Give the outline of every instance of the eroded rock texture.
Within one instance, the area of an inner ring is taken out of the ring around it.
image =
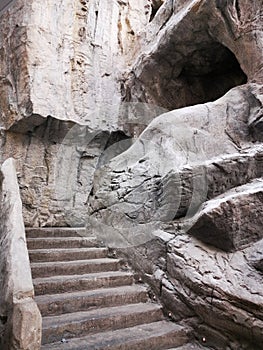
[[[128,57],[133,46],[135,35],[150,21],[151,7],[145,0],[127,1],[83,0],[50,2],[46,3],[36,0],[25,1],[17,0],[5,11],[1,13],[0,50],[0,126],[2,130],[1,143],[1,161],[11,156],[18,160],[17,164],[24,207],[25,224],[32,226],[59,225],[82,225],[86,210],[84,205],[87,199],[97,161],[107,144],[113,139],[120,140],[124,137],[119,122],[119,107],[121,99],[121,87],[119,82],[121,70],[128,65]],[[83,125],[87,136],[84,145],[82,131],[74,131],[79,142],[67,147],[61,145],[69,130],[68,121]],[[66,173],[58,179],[54,172],[55,167]],[[63,195],[57,193],[58,186],[63,189]],[[65,147],[67,156],[63,153]]]
[[[16,174],[15,163],[13,159],[7,159],[1,167],[0,186],[0,245],[1,249],[0,254],[0,287],[1,291],[0,298],[0,346],[2,350],[16,349],[27,350],[40,349],[41,343],[41,327],[42,321],[39,309],[33,299],[34,291],[32,280],[28,253],[26,244],[25,231],[22,214],[22,206]]]
[[[42,2],[38,0],[17,0],[9,10],[1,15],[0,48],[0,64],[1,160],[13,155],[17,160],[25,223],[31,226],[49,226],[82,225],[87,221],[100,238],[128,255],[132,264],[140,270],[175,317],[187,319],[212,346],[218,349],[261,349],[263,341],[262,310],[262,221],[261,217],[263,160],[262,128],[263,38],[262,23],[263,5],[261,0],[222,0],[110,1],[106,0]]]
[[[132,262],[139,270],[143,269],[156,292],[173,312],[185,318],[198,316],[203,323],[199,329],[211,346],[222,349],[262,349],[262,258],[261,254],[262,232],[261,208],[262,204],[262,60],[262,2],[236,1],[166,1],[146,28],[140,33],[137,44],[135,62],[124,78],[123,90],[126,101],[137,101],[157,104],[172,111],[155,118],[127,151],[116,157],[95,172],[93,191],[89,199],[90,213],[90,224],[110,235],[106,240],[114,242],[113,246],[125,247]],[[143,126],[130,125],[128,116],[123,122],[125,131],[144,130]],[[167,237],[157,229],[162,227],[165,232],[168,224],[173,228],[168,231],[175,239]],[[161,249],[159,243],[163,240],[163,234],[166,238]]]

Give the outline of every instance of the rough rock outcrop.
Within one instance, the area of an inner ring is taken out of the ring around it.
[[[252,115],[257,114],[261,107],[259,91],[259,86],[253,84],[234,88],[222,98],[214,102],[176,110],[155,118],[130,148],[96,172],[92,196],[89,201],[91,214],[98,218],[103,217],[104,223],[111,225],[111,221],[118,214],[119,227],[126,226],[133,222],[142,223],[157,221],[167,221],[187,215],[192,215],[202,202],[236,186],[243,184],[252,179],[261,176],[261,162],[256,160],[257,153],[259,160],[262,149],[260,144],[254,145],[255,140],[249,130],[248,120]]]
[[[260,207],[262,203],[261,190],[249,194],[240,192],[240,186],[255,186],[255,178],[261,186],[263,171],[262,118],[263,112],[263,55],[262,0],[180,0],[174,1],[122,0],[58,1],[47,5],[39,0],[17,1],[1,16],[0,47],[0,91],[1,161],[12,155],[17,159],[25,222],[31,226],[83,225],[88,215],[90,227],[100,238],[127,253],[133,265],[145,273],[151,284],[175,317],[190,319],[203,336],[217,349],[262,349],[262,241]],[[198,211],[204,202],[217,205],[207,214]],[[227,191],[238,192],[229,199],[225,198]],[[220,236],[224,227],[226,240],[222,242]],[[209,224],[215,236],[207,234]],[[197,214],[196,224],[191,218]],[[259,206],[254,208],[255,198]]]
[[[50,115],[57,118],[67,120],[83,121],[91,128],[96,129],[115,130],[119,121],[116,113],[121,96],[117,82],[119,72],[125,62],[124,58],[132,47],[135,35],[147,24],[151,13],[145,10],[145,0],[129,1],[98,1],[94,0],[60,1],[48,5],[38,0],[23,1],[17,0],[9,9],[1,14],[0,52],[1,62],[1,97],[0,101],[1,115],[1,125],[8,128],[21,119],[27,119],[29,128],[33,120],[39,115],[45,117]]]
[[[260,0],[252,3],[248,0],[244,1],[217,0],[209,1],[198,0],[180,1],[167,0],[160,9],[151,23],[140,34],[134,64],[131,73],[127,75],[126,98],[130,101],[138,100],[160,105],[168,109],[172,109],[209,101],[217,99],[234,86],[250,81],[262,82],[262,4]]]
[[[262,316],[263,305],[262,284],[262,274],[249,264],[253,252],[262,250],[262,240],[241,251],[233,253],[225,253],[204,245],[198,241],[188,236],[178,236],[169,243],[170,250],[167,257],[167,271],[168,277],[172,284],[170,292],[176,298],[182,301],[209,326],[216,329],[220,332],[223,328],[225,334],[220,335],[222,339],[226,337],[239,340],[239,344],[236,349],[262,349],[262,329],[263,325]],[[210,345],[215,345],[216,341],[213,338],[213,333],[208,330],[205,335]],[[231,340],[225,340],[225,344],[218,348],[224,348],[231,347]]]
[[[210,345],[220,349],[262,349],[262,258],[260,254],[262,242],[261,198],[263,169],[262,164],[262,42],[263,34],[262,21],[263,5],[261,1],[252,2],[246,1],[171,1],[167,0],[138,38],[135,62],[124,80],[124,100],[157,104],[168,109],[183,107],[157,117],[148,125],[129,149],[96,171],[89,203],[91,216],[90,223],[96,229],[107,233],[121,252],[130,256],[130,260],[138,270],[143,270],[153,287],[175,316],[186,318],[198,316],[201,323],[197,328]],[[127,116],[123,121],[125,131],[130,134],[134,129]],[[206,202],[204,209],[198,212],[202,203]],[[167,237],[168,232],[175,238]],[[164,233],[157,228],[163,227]]]
[[[87,211],[85,207],[94,172],[99,158],[105,147],[115,139],[119,141],[124,137],[119,122],[122,113],[119,109],[121,97],[120,73],[123,67],[127,67],[130,51],[134,44],[134,37],[149,21],[151,14],[151,8],[145,8],[145,0],[129,1],[61,1],[47,4],[37,0],[24,1],[19,0],[12,2],[11,6],[0,14],[1,27],[0,34],[0,111],[1,145],[0,158],[2,162],[9,157],[14,157],[17,161],[25,221],[28,226],[47,226],[82,225]],[[66,146],[68,140],[62,143],[68,132],[73,126],[72,121],[84,126],[86,137],[84,145],[81,126],[76,126],[74,132],[79,142]],[[59,176],[54,169],[61,169]]]
[[[263,183],[261,178],[260,180],[244,185],[229,191],[218,197],[208,202],[204,208],[198,213],[197,217],[193,219],[195,223],[188,231],[190,234],[195,236],[204,242],[217,247],[225,251],[239,250],[263,238],[262,226],[263,226],[262,210],[263,198]]]
[[[0,264],[1,268],[0,281],[0,345],[1,349],[6,350],[20,349],[21,350],[35,350],[40,349],[41,341],[41,316],[38,307],[33,299],[34,291],[32,280],[28,253],[26,245],[25,231],[22,214],[22,203],[20,197],[15,168],[14,160],[9,159],[1,166],[0,219],[0,244],[1,248],[0,255]]]

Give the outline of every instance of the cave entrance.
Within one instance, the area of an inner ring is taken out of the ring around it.
[[[247,82],[247,78],[235,56],[229,49],[222,45],[217,43],[215,43],[206,48],[202,48],[193,52],[191,56],[186,59],[181,72],[177,78],[182,87],[182,100],[177,102],[179,106],[182,102],[182,106],[186,106],[213,101],[219,98],[232,88],[236,86],[241,85]]]
[[[174,46],[163,48],[162,52],[155,52],[152,62],[154,63],[146,67],[140,79],[147,94],[158,106],[163,107],[169,110],[213,101],[219,98],[232,88],[247,82],[247,77],[241,68],[239,62],[235,56],[228,48],[217,42],[206,41],[206,42],[182,44],[177,50]]]

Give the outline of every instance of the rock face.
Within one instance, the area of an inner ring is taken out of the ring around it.
[[[262,193],[263,187],[262,179],[254,182],[247,185],[241,186],[220,196],[213,200],[209,201],[207,206],[200,211],[197,218],[194,218],[195,222],[188,232],[206,243],[211,244],[225,251],[239,250],[248,245],[263,238],[262,227],[263,224],[261,214],[263,197]]]
[[[30,226],[46,226],[83,225],[86,211],[85,205],[98,159],[109,141],[125,138],[119,124],[121,112],[119,108],[121,97],[120,71],[127,66],[129,53],[134,44],[134,37],[149,21],[151,13],[144,0],[128,1],[61,1],[48,5],[36,0],[25,1],[17,0],[6,10],[0,13],[1,26],[0,37],[0,58],[1,63],[0,106],[1,148],[0,157],[2,162],[10,156],[18,160],[17,167],[20,177],[25,223]],[[76,142],[68,147],[64,145],[63,140],[74,125],[68,126],[69,120],[84,126],[86,137],[84,145],[82,131],[76,126],[74,132],[80,144]],[[55,174],[55,168],[65,172],[63,176]],[[74,169],[73,173],[69,174],[68,169]],[[57,188],[63,188],[63,193],[59,192]],[[67,158],[62,156],[66,152]]]
[[[41,341],[41,316],[38,307],[33,299],[34,293],[28,253],[25,238],[25,232],[22,214],[22,207],[16,175],[14,160],[9,159],[1,166],[1,186],[0,203],[1,209],[0,232],[0,244],[1,248],[0,257],[1,268],[0,285],[1,289],[0,302],[0,347],[4,350],[14,349],[29,350],[35,350],[40,349]]]
[[[261,145],[253,145],[254,140],[249,131],[248,121],[251,114],[258,113],[260,105],[257,95],[258,85],[247,85],[235,88],[222,98],[214,102],[173,111],[155,118],[140,136],[138,140],[125,152],[112,160],[104,167],[100,168],[95,175],[93,194],[90,198],[91,214],[99,218],[103,216],[107,221],[119,214],[119,226],[128,225],[133,222],[142,223],[157,221],[167,221],[193,213],[205,200],[259,176],[260,170],[259,162],[255,161],[255,155],[261,153]]]
[[[17,160],[25,223],[29,226],[53,226],[82,225],[88,220],[90,227],[104,241],[128,256],[133,265],[142,271],[173,315],[191,322],[209,343],[218,349],[262,349],[262,223],[263,127],[262,87],[263,79],[263,32],[262,27],[263,5],[261,0],[176,0],[157,1],[139,0],[110,1],[106,0],[62,1],[45,4],[39,0],[17,1],[6,11],[1,13],[0,48],[0,91],[1,161],[13,155]]]
[[[262,2],[255,3],[232,1],[196,1],[180,2],[166,1],[151,22],[140,35],[137,44],[137,55],[131,71],[127,73],[124,88],[126,101],[140,101],[156,104],[168,109],[183,107],[161,115],[153,120],[128,150],[113,159],[95,173],[93,189],[89,198],[90,224],[110,235],[105,239],[122,248],[120,250],[130,256],[130,261],[147,275],[150,282],[169,309],[184,318],[198,316],[203,323],[196,327],[215,348],[243,349],[262,348],[262,292],[262,257],[259,253],[262,240],[261,208],[262,204],[262,55]],[[131,133],[134,129],[127,118],[127,125],[124,119],[124,130]],[[167,224],[174,239],[166,237]],[[201,204],[207,201],[202,210]],[[157,231],[161,226],[164,232]]]
[[[50,115],[57,118],[66,120],[85,121],[86,125],[94,129],[115,130],[118,122],[118,117],[116,113],[121,96],[116,81],[123,62],[133,44],[134,36],[147,24],[150,14],[144,7],[145,0],[116,2],[102,1],[60,1],[46,6],[41,1],[31,0],[25,4],[22,0],[17,0],[9,10],[3,13],[1,19],[1,75],[1,124],[8,128],[19,120],[38,115],[45,117]]]
[[[168,109],[172,109],[213,100],[221,96],[232,87],[253,80],[262,81],[262,70],[261,66],[262,60],[262,29],[261,18],[262,4],[259,0],[254,2],[244,1],[200,1],[195,0],[189,1],[172,1],[166,1],[149,26],[141,33],[138,45],[141,49],[141,54],[136,53],[137,57],[131,74],[127,76],[127,98],[135,101],[138,97],[142,101],[155,103]]]

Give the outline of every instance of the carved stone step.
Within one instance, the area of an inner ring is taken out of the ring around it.
[[[70,228],[64,227],[48,227],[46,228],[26,228],[26,236],[29,238],[33,238],[54,237],[75,237],[77,236],[82,237],[86,235],[86,229],[82,227],[78,228],[74,228],[68,227]]]
[[[194,343],[188,343],[179,347],[166,349],[169,350],[197,350],[212,349],[209,347],[210,348],[200,345],[202,344]]]
[[[134,284],[136,277],[131,271],[122,271],[123,261],[118,259],[108,258],[108,249],[99,247],[95,236],[81,237],[86,234],[85,229],[44,228],[46,229],[27,229],[27,240],[34,286],[36,296],[35,298],[43,318],[42,341],[42,349],[101,350],[160,350],[175,348],[189,342],[188,329],[165,320],[161,305],[150,302],[147,288],[141,284]]]
[[[37,278],[33,280],[35,293],[37,295],[49,294],[53,294],[77,291],[86,290],[96,289],[104,287],[108,287],[108,288],[126,285],[130,285],[134,282],[134,278],[132,273],[128,272],[118,271],[106,271],[108,272],[90,273],[92,274],[75,275],[57,276],[42,278]]]
[[[29,256],[31,262],[42,262],[46,261],[50,262],[53,261],[62,261],[79,260],[92,259],[103,258],[107,257],[108,253],[108,248],[73,248],[71,249],[41,249],[29,250]]]
[[[86,238],[80,237],[53,237],[51,238],[28,238],[27,241],[27,246],[29,250],[36,249],[51,249],[60,248],[58,249],[65,248],[75,248],[92,247],[96,247],[97,245],[97,241],[95,237],[84,237]]]
[[[120,259],[103,258],[101,259],[77,260],[71,261],[47,262],[31,263],[31,269],[33,278],[54,276],[59,275],[66,275],[85,274],[106,271],[114,271],[120,268]]]
[[[161,306],[151,303],[140,303],[138,304],[132,304],[105,308],[89,311],[79,312],[57,316],[43,318],[43,334],[42,343],[44,344],[59,341],[64,338],[66,339],[83,336],[88,334],[92,334],[104,331],[107,331],[130,327],[140,324],[153,322],[162,320],[163,316]]]
[[[118,350],[162,350],[183,345],[189,341],[189,332],[187,328],[168,321],[161,321],[148,324],[144,324],[133,327],[89,335],[85,337],[71,339],[66,343],[58,343],[43,345],[41,349],[44,350]]]
[[[69,293],[36,296],[35,299],[41,312],[42,316],[60,315],[64,313],[69,313],[105,307],[136,303],[145,302],[148,300],[148,296],[147,289],[143,286],[135,285],[133,286],[127,286],[111,288],[107,288],[88,291],[84,291]]]

